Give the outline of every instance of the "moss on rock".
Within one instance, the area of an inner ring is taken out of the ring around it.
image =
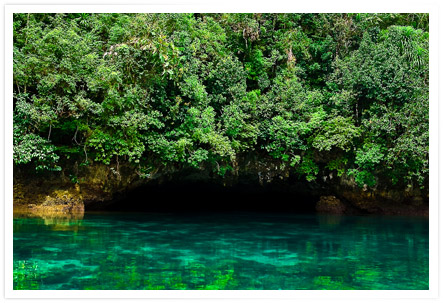
[[[321,196],[319,201],[317,202],[316,207],[317,212],[323,213],[338,214],[344,214],[346,211],[346,205],[334,196]]]

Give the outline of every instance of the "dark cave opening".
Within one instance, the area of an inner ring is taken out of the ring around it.
[[[320,194],[315,194],[303,183],[289,185],[285,183],[271,183],[263,185],[258,183],[244,183],[240,182],[233,185],[226,186],[222,184],[208,181],[171,181],[161,183],[145,185],[119,195],[112,201],[101,207],[96,205],[86,205],[86,211],[97,210],[128,212],[251,212],[260,212],[279,213],[283,212],[302,213],[313,213]]]

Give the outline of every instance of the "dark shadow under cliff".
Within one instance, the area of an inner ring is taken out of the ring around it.
[[[286,184],[269,184],[265,185],[255,184],[244,184],[240,183],[230,186],[226,186],[217,183],[198,181],[188,181],[184,182],[173,181],[165,183],[145,185],[120,195],[101,210],[112,211],[183,212],[189,211],[200,212],[248,211],[261,212],[296,212],[300,213],[315,212],[315,206],[319,196],[309,193],[306,189],[301,191]],[[86,205],[86,211],[93,210],[99,210],[100,204]]]

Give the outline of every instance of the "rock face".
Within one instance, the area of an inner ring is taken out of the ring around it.
[[[334,196],[321,196],[319,201],[317,202],[316,207],[317,212],[322,213],[339,214],[343,214],[346,212],[346,208],[345,204]]]
[[[14,185],[13,194],[14,212],[19,213],[30,212],[38,214],[50,213],[53,214],[74,214],[83,213],[88,204],[97,205],[104,209],[106,204],[113,199],[115,195],[121,191],[128,190],[137,186],[141,182],[135,172],[125,167],[117,174],[112,170],[104,165],[98,164],[84,167],[76,167],[59,172],[39,174],[29,170],[14,168]]]
[[[36,207],[56,212],[69,213],[84,213],[84,206],[83,199],[79,192],[79,185],[75,186],[76,191],[74,192],[66,190],[60,191],[61,190],[54,191],[52,196],[47,196],[45,200],[42,204]]]
[[[428,216],[429,212],[429,206],[428,202],[429,198],[428,194],[418,189],[408,188],[404,189],[400,188],[389,188],[381,186],[375,189],[360,188],[356,186],[352,179],[342,177],[339,182],[331,186],[341,200],[349,201],[352,205],[354,207],[363,213],[370,214],[403,215],[411,215]]]
[[[190,170],[184,170],[177,167],[160,167],[152,170],[149,175],[140,174],[135,167],[123,164],[118,168],[96,163],[86,166],[74,164],[60,172],[45,173],[40,175],[29,169],[14,167],[14,212],[30,213],[73,214],[83,213],[85,209],[92,210],[104,210],[118,199],[124,200],[127,195],[134,190],[150,184],[160,184],[170,182],[210,182],[229,188],[233,186],[254,186],[262,188],[271,185],[275,188],[287,193],[288,199],[294,199],[298,195],[317,197],[312,199],[312,209],[322,213],[345,214],[369,214],[428,215],[428,196],[419,190],[410,188],[405,190],[399,189],[372,189],[358,188],[352,179],[334,177],[328,172],[327,177],[318,177],[319,182],[309,182],[292,177],[288,168],[271,161],[267,163],[264,159],[249,158],[239,162],[237,168],[227,176],[223,178],[205,168]],[[269,200],[271,209],[273,203]]]
[[[53,215],[55,216],[71,214],[75,215],[84,213],[84,205],[83,198],[79,191],[79,187],[75,186],[73,189],[65,190],[55,190],[45,197],[40,194],[36,196],[37,198],[32,201],[33,203],[24,204],[22,199],[17,199],[14,203],[14,212],[29,213],[40,216],[49,216]],[[41,199],[45,199],[42,202]]]

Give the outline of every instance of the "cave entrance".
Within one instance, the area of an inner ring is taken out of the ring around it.
[[[159,184],[145,185],[123,194],[107,205],[105,211],[155,212],[268,212],[279,213],[277,212],[311,213],[315,212],[315,205],[319,198],[319,194],[313,194],[304,183],[300,184],[274,183],[263,185],[258,183],[239,183],[229,186],[211,182],[193,181],[180,182],[170,181]]]

